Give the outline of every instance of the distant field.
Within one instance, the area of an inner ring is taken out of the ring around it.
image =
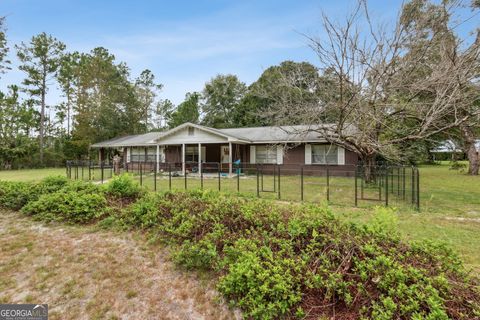
[[[37,181],[42,179],[50,175],[61,175],[65,176],[66,173],[65,168],[46,168],[44,169],[33,169],[11,170],[0,170],[0,180],[13,181]]]
[[[480,273],[480,176],[476,177],[469,176],[462,172],[450,170],[447,162],[441,165],[427,166],[420,166],[420,186],[421,212],[419,213],[406,206],[400,206],[398,210],[399,224],[399,230],[407,239],[435,239],[447,242],[461,254],[466,263]],[[342,219],[360,222],[370,220],[372,209],[364,206],[357,208],[353,207],[352,188],[351,183],[344,179],[338,178],[332,181],[333,188],[332,193],[333,210]],[[21,181],[32,181],[39,180],[49,175],[65,175],[65,170],[60,167],[50,169],[43,169],[0,171],[0,180]],[[325,185],[323,181],[308,181],[308,177],[306,184],[305,196],[307,200],[321,201],[325,199]],[[299,184],[295,176],[282,181],[282,199],[298,198]],[[241,181],[241,191],[256,194],[256,178],[249,181]],[[236,179],[222,179],[222,190],[236,192]],[[184,179],[180,177],[174,180],[173,189],[184,189]],[[187,181],[189,190],[200,186],[198,179],[192,179]],[[168,181],[164,179],[156,183],[159,190],[166,190],[168,186]],[[216,179],[206,181],[204,187],[218,188],[218,183]],[[274,198],[275,194],[263,192],[262,197]],[[152,186],[153,180],[147,178],[143,183]],[[95,175],[98,179],[98,173],[91,173]],[[335,205],[341,202],[343,205]]]

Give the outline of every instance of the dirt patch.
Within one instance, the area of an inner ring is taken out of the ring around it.
[[[165,248],[149,246],[143,238],[131,233],[118,234],[104,231],[98,232],[91,228],[63,226],[47,226],[24,217],[17,213],[0,212],[0,303],[49,303],[50,319],[241,319],[240,313],[229,310],[217,294],[211,281],[176,269],[171,261]]]
[[[463,222],[471,222],[480,223],[480,218],[473,218],[455,217],[446,217],[443,219],[449,220]]]

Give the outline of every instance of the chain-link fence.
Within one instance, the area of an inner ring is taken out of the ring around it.
[[[110,164],[87,161],[68,161],[66,169],[67,177],[78,180],[93,181],[103,183],[116,174],[127,172],[143,186],[154,191],[202,189],[216,190],[234,193],[254,195],[258,197],[290,201],[301,201],[317,203],[325,201],[332,204],[351,206],[363,206],[377,204],[400,206],[409,205],[419,210],[419,172],[417,167],[386,165],[368,167],[361,165],[354,166],[347,165],[337,166],[290,164],[250,164],[207,162],[166,163],[146,162],[138,162],[115,166]]]

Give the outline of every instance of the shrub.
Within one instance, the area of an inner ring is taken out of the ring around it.
[[[129,207],[124,210],[119,218],[123,225],[128,226],[132,226],[140,228],[151,228],[159,225],[159,203],[161,198],[158,194],[152,193],[148,193],[139,199]]]
[[[378,208],[370,225],[358,225],[342,223],[325,207],[290,205],[276,205],[270,201],[237,198],[213,192],[193,192],[167,193],[161,196],[139,200],[130,210],[134,213],[131,221],[144,228],[152,228],[176,247],[175,261],[188,268],[210,269],[221,274],[218,289],[233,303],[242,308],[245,316],[255,319],[272,319],[286,317],[302,317],[308,309],[310,317],[350,317],[353,311],[358,318],[373,319],[411,318],[416,319],[471,319],[479,316],[480,308],[480,294],[476,288],[477,280],[469,277],[458,258],[448,247],[435,243],[422,242],[410,244],[402,241],[395,231],[396,217],[392,209]]]
[[[111,195],[118,198],[137,198],[142,193],[142,189],[138,182],[134,181],[128,174],[124,174],[113,177],[106,187],[106,192]]]
[[[92,222],[103,216],[105,212],[106,201],[105,197],[101,194],[79,193],[74,191],[60,191],[54,193],[41,195],[38,200],[30,202],[22,208],[22,212],[29,215],[33,215],[37,219],[49,222],[52,221],[59,221],[71,223],[79,223],[83,224]]]
[[[50,193],[55,192],[61,189],[67,185],[70,181],[66,177],[62,176],[48,176],[40,181],[35,187],[39,189],[39,193],[42,194]]]
[[[26,203],[37,198],[39,198],[34,183],[20,182],[0,181],[0,207],[14,210],[18,210],[22,208]]]
[[[103,194],[104,190],[101,185],[97,185],[90,182],[82,181],[71,181],[62,187],[59,191],[66,192],[76,192],[80,194]]]

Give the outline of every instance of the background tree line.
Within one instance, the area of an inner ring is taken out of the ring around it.
[[[368,165],[380,160],[408,163],[428,159],[430,150],[447,139],[453,140],[464,149],[470,162],[469,172],[477,175],[480,161],[474,142],[480,135],[479,53],[480,39],[478,28],[471,31],[471,42],[455,33],[459,23],[458,11],[469,7],[475,18],[480,3],[449,0],[438,3],[426,0],[412,0],[404,4],[397,20],[390,28],[372,20],[366,1],[359,1],[357,7],[341,22],[333,21],[324,14],[322,22],[324,36],[304,35],[319,58],[317,66],[307,62],[286,61],[266,69],[256,81],[248,86],[232,74],[218,75],[209,80],[201,92],[189,92],[177,107],[169,100],[158,97],[162,88],[151,71],[145,70],[134,80],[126,63],[118,62],[107,49],[99,47],[87,53],[69,52],[64,44],[53,36],[42,33],[13,47],[7,42],[5,20],[0,20],[0,73],[8,72],[12,64],[8,59],[11,48],[18,59],[25,78],[22,83],[9,86],[7,92],[0,94],[0,159],[3,167],[49,165],[60,163],[65,159],[87,157],[91,143],[124,135],[169,129],[188,121],[218,128],[301,124],[308,125],[303,134],[313,130],[330,141],[354,151]],[[64,101],[54,106],[46,105],[46,95],[53,86],[60,88]]]

